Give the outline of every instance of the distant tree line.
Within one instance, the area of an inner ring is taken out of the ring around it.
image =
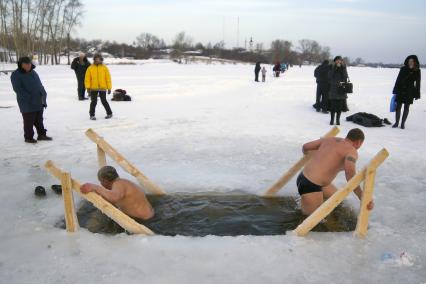
[[[21,56],[36,56],[39,64],[60,64],[60,54],[67,51],[69,56],[71,38],[71,34],[74,28],[78,25],[82,15],[83,4],[78,0],[0,0],[0,45],[1,49],[0,56],[0,61],[12,61]]]
[[[235,48],[227,49],[224,42],[211,43],[203,44],[199,42],[194,43],[193,38],[189,36],[184,32],[179,32],[168,46],[164,40],[152,34],[144,32],[137,36],[134,42],[130,44],[98,40],[87,41],[83,39],[76,39],[72,41],[71,46],[89,52],[95,50],[109,53],[116,57],[131,57],[137,59],[145,59],[155,57],[161,54],[160,50],[168,50],[170,56],[174,59],[180,59],[187,56],[189,51],[198,51],[197,55],[246,62],[258,62],[266,63],[285,62],[291,64],[301,64],[305,63],[309,64],[318,63],[330,58],[330,48],[322,46],[315,40],[304,39],[299,41],[295,48],[291,41],[278,39],[271,42],[269,49],[265,49],[262,43],[257,43],[253,49]]]

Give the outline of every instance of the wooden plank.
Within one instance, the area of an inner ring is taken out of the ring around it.
[[[134,234],[140,234],[153,235],[154,233],[148,228],[143,225],[138,223],[118,209],[95,192],[91,192],[86,194],[81,193],[80,189],[81,185],[77,180],[71,178],[71,185],[72,189],[79,193],[81,197],[92,203],[95,207],[102,211],[103,213],[116,222],[123,228],[127,231]],[[46,161],[45,168],[55,177],[60,179],[62,174],[62,170],[57,167],[52,161]]]
[[[127,172],[135,177],[143,188],[155,194],[160,195],[165,195],[166,193],[165,191],[155,184],[123,156],[101,137],[92,129],[88,129],[86,132],[87,137],[95,143],[107,154],[121,166]]]
[[[360,211],[358,217],[356,229],[354,234],[359,238],[365,238],[367,234],[368,228],[369,219],[370,211],[366,208],[372,199],[374,191],[374,186],[376,174],[376,170],[372,170],[369,168],[367,168],[367,174],[365,179],[363,193],[361,202]]]
[[[99,168],[101,168],[107,165],[106,159],[106,155],[104,151],[98,146],[100,145],[97,145],[97,150],[98,164]]]
[[[283,187],[298,173],[311,158],[313,154],[314,153],[309,153],[305,155],[300,159],[286,172],[282,175],[278,181],[274,183],[271,187],[266,190],[263,195],[265,197],[271,197],[275,196],[278,191]],[[331,137],[335,137],[340,131],[338,127],[333,127],[331,130],[324,135],[324,138]]]
[[[320,222],[327,216],[345,199],[347,195],[351,192],[364,180],[366,176],[367,167],[365,166],[361,171],[356,174],[346,185],[335,193],[328,199],[308,217],[294,230],[298,236],[304,236],[308,233]],[[382,149],[370,162],[368,165],[369,170],[376,170],[384,161],[389,155],[388,151],[386,149]]]
[[[72,187],[71,177],[70,173],[64,172],[63,172],[60,177],[62,188],[62,193],[64,204],[65,219],[66,225],[66,230],[69,232],[75,232],[79,229],[79,225],[77,217],[75,210],[74,202],[73,198]]]

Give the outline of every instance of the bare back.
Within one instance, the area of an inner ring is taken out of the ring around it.
[[[152,207],[141,188],[132,182],[128,180],[121,178],[114,182],[113,186],[113,190],[117,190],[122,191],[124,197],[114,204],[121,209],[125,213],[133,217],[140,218],[145,220],[149,219],[154,216],[154,211]]]
[[[307,163],[304,169],[304,174],[307,179],[316,184],[322,186],[326,186],[330,185],[340,171],[344,169],[345,158],[349,155],[355,155],[357,158],[357,150],[349,143],[345,139],[332,137],[334,138],[324,138],[315,142],[319,144],[318,150],[313,155],[312,159]]]

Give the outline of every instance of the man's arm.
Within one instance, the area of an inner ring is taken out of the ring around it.
[[[321,145],[321,144],[323,141],[323,139],[319,139],[307,143],[303,145],[302,150],[302,152],[306,155],[308,152],[318,150]]]
[[[104,188],[104,187],[94,184],[90,183],[86,183],[82,185],[80,189],[82,193],[84,193],[95,192],[103,197],[103,198],[112,203],[116,203],[120,201],[124,196],[124,191],[121,185],[113,185],[112,189],[110,190]]]
[[[348,181],[353,178],[356,174],[356,162],[358,158],[358,153],[357,155],[356,151],[352,151],[352,152],[347,155],[346,155],[344,163],[344,169],[347,182]],[[359,185],[354,191],[354,192],[358,197],[361,201],[362,195],[362,191]]]

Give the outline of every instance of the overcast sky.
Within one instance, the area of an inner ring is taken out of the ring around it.
[[[156,35],[169,43],[178,32],[184,31],[193,38],[194,42],[215,43],[224,39],[227,48],[237,46],[237,20],[239,16],[239,46],[244,47],[244,42],[252,37],[254,42],[263,42],[265,47],[269,47],[271,41],[275,39],[290,39],[296,47],[299,39],[315,39],[322,45],[330,46],[333,56],[337,54],[354,58],[359,56],[370,62],[401,63],[408,54],[418,54],[422,63],[426,62],[426,0],[296,0],[292,1],[282,0],[206,0],[162,0],[156,1],[138,0],[83,0],[85,10],[81,27],[77,28],[78,37],[89,39],[115,40],[119,42],[132,43],[139,33],[148,32]]]

